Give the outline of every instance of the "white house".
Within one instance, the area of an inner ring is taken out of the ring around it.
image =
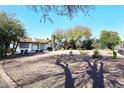
[[[18,53],[25,52],[23,51],[28,52],[36,52],[41,51],[39,52],[46,51],[47,51],[47,48],[50,47],[51,47],[51,45],[50,40],[40,39],[36,39],[38,38],[33,39],[28,37],[29,38],[21,39],[20,41],[16,51]]]

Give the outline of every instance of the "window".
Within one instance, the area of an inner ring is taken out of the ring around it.
[[[20,48],[29,48],[29,43],[20,43]]]

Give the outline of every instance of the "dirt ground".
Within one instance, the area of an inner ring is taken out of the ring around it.
[[[1,77],[1,74],[0,77],[0,88],[8,88],[9,87],[5,80]]]
[[[73,87],[80,88],[93,88],[91,87],[99,88],[103,87],[107,88],[108,87],[113,88],[117,88],[117,87],[121,88],[123,87],[124,89],[124,58],[122,58],[112,59],[111,57],[104,55],[104,57],[100,59],[92,58],[90,55],[84,56],[78,54],[68,55],[70,54],[65,54],[57,55],[59,54],[55,55],[51,55],[42,57],[39,56],[15,58],[7,60],[6,61],[4,64],[4,68],[5,72],[15,80],[19,85],[19,87],[30,88],[65,88],[63,87],[70,88],[75,88]]]

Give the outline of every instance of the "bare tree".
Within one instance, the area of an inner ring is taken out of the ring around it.
[[[53,13],[58,16],[66,16],[70,18],[71,19],[75,16],[76,16],[80,13],[82,13],[84,15],[89,16],[89,12],[91,9],[95,9],[95,6],[89,5],[34,5],[30,6],[27,6],[35,12],[38,13],[41,17],[41,18],[40,22],[44,21],[45,23],[47,19],[48,20],[52,22],[53,24],[53,19],[51,17],[51,13]]]

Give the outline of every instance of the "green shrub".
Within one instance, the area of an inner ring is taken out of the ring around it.
[[[80,55],[84,55],[82,56],[87,55],[88,55],[89,52],[84,52],[80,51]]]
[[[98,58],[99,56],[99,51],[98,50],[94,50],[92,57],[94,58]]]
[[[116,59],[117,58],[117,54],[116,51],[113,50],[113,59]]]
[[[80,51],[80,55],[84,55],[84,52]]]
[[[61,50],[64,51],[64,48],[62,46]]]
[[[85,50],[89,50],[93,49],[93,45],[92,47],[93,43],[93,40],[91,39],[87,39],[82,41],[82,46]]]
[[[82,48],[78,48],[76,49],[80,51],[81,49]]]
[[[81,50],[85,50],[86,49],[82,47]]]
[[[101,48],[101,44],[100,43],[97,43],[93,44],[93,47],[96,49],[100,49]]]
[[[72,55],[73,54],[72,49],[69,53],[69,55]]]

